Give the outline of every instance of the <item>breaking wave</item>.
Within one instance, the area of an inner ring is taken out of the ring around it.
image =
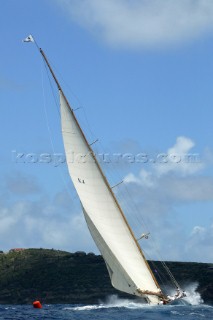
[[[183,299],[187,302],[192,305],[199,305],[203,303],[203,299],[202,299],[200,294],[196,291],[198,287],[199,284],[197,283],[191,283],[184,288],[187,296]]]
[[[181,288],[185,291],[186,295],[186,297],[180,300],[175,301],[175,304],[179,304],[182,305],[186,304],[191,305],[199,305],[203,303],[203,301],[201,295],[196,291],[198,287],[199,284],[196,282],[192,283],[189,283],[185,285],[182,285]],[[166,291],[170,296],[174,296],[176,292],[174,291],[176,290],[167,287],[166,290]]]
[[[116,295],[112,295],[108,297],[105,302],[100,301],[100,303],[95,305],[78,306],[71,308],[66,308],[66,309],[79,311],[90,310],[100,309],[115,308],[121,308],[136,309],[140,308],[149,307],[148,305],[137,300],[126,299],[118,298],[118,296]]]
[[[140,299],[136,300],[126,299],[120,298],[116,295],[110,295],[104,302],[102,301],[101,300],[99,304],[94,304],[81,306],[69,307],[65,308],[66,310],[83,311],[102,309],[113,308],[125,308],[130,309],[151,308],[157,308],[158,306],[149,305],[145,303],[143,303]],[[185,291],[187,296],[184,299],[177,301],[177,304],[184,305],[193,305],[193,306],[202,304],[203,302],[201,296],[196,290],[198,287],[198,283],[192,283],[182,287],[186,290]],[[175,292],[171,292],[171,294],[175,294]]]

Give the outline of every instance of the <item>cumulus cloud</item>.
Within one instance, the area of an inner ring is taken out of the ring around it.
[[[158,175],[163,175],[169,172],[175,172],[180,174],[184,176],[190,174],[198,172],[203,168],[203,164],[200,159],[198,154],[191,152],[191,151],[195,144],[192,140],[188,138],[183,136],[177,137],[175,145],[168,149],[165,154],[167,158],[163,158],[158,164],[154,166],[155,170]]]
[[[148,170],[141,169],[141,171],[139,173],[139,177],[136,177],[133,173],[129,173],[125,178],[124,181],[127,183],[135,183],[140,185],[144,185],[145,186],[150,187],[154,186],[154,183],[153,178],[151,172],[147,171]]]
[[[195,190],[197,183],[196,178],[191,177],[193,174],[201,172],[204,167],[204,163],[201,162],[201,158],[199,154],[193,152],[193,148],[195,144],[191,139],[183,136],[179,136],[176,140],[175,144],[166,151],[166,152],[158,154],[155,162],[151,166],[151,170],[146,170],[142,168],[137,177],[133,173],[129,173],[124,180],[127,183],[135,183],[142,186],[147,187],[153,187],[158,186],[160,180],[161,185],[164,180],[167,185],[170,185],[172,179],[174,182],[174,175],[176,176],[175,180],[181,183],[181,178],[187,177],[187,179],[183,179],[184,183],[188,183],[188,187],[190,187],[190,184],[194,184]],[[211,179],[203,178],[205,179],[199,178],[202,185],[206,180],[207,186],[211,187]]]
[[[191,234],[186,235],[184,231],[184,225],[185,221],[180,221],[178,217],[179,215],[180,206],[209,201],[213,201],[213,178],[201,174],[204,167],[204,163],[177,163],[169,162],[164,164],[158,163],[152,164],[151,168],[147,169],[143,169],[137,174],[131,172],[125,177],[124,181],[128,188],[130,194],[136,204],[137,208],[128,208],[127,202],[133,201],[129,198],[121,198],[122,204],[129,216],[128,217],[136,234],[139,235],[143,232],[151,231],[153,237],[157,235],[156,243],[159,248],[167,254],[166,259],[179,260],[187,259],[196,261],[200,259],[203,261],[211,261],[211,257],[208,253],[212,244],[210,236],[210,228],[208,232],[204,227],[194,226]],[[180,155],[187,154],[196,145],[191,139],[184,137],[178,137],[173,147],[169,148],[165,154],[173,154]],[[155,251],[150,245],[150,243],[143,243],[143,247],[151,256],[160,259],[155,255]],[[199,251],[204,247],[204,249],[199,259]],[[197,249],[197,242],[199,242],[199,250]],[[138,222],[134,222],[136,216]],[[207,238],[211,244],[207,243]]]
[[[8,175],[5,179],[5,184],[4,186],[7,196],[0,198],[0,236],[1,250],[8,250],[14,247],[37,247],[61,249],[69,251],[76,251],[80,250],[89,251],[94,251],[95,247],[86,225],[81,208],[78,201],[72,199],[66,191],[62,190],[56,194],[51,198],[45,194],[45,190],[41,189],[36,181],[35,177],[24,174],[19,172],[13,175]],[[36,197],[32,198],[28,196],[36,194]]]
[[[1,222],[0,227],[0,235],[1,249],[7,250],[14,247],[36,247],[62,249],[69,251],[75,251],[80,250],[89,251],[93,251],[94,245],[90,236],[82,213],[80,209],[76,210],[69,206],[69,210],[65,210],[65,212],[58,206],[53,207],[52,203],[43,197],[33,202],[29,200],[19,200],[13,203],[1,205],[0,212],[0,218]]]
[[[90,30],[97,35],[103,40],[112,45],[131,47],[155,47],[175,44],[194,39],[213,31],[213,2],[210,0],[180,0],[176,1],[170,0],[77,0],[56,0],[63,8],[73,21],[75,21],[84,27]]]
[[[140,172],[138,177],[131,173],[128,174],[125,178],[125,182],[129,183],[134,182],[138,184],[146,185],[151,187],[156,183],[160,177],[165,176],[169,174],[174,174],[179,175],[183,177],[198,173],[204,168],[204,163],[200,161],[202,160],[199,154],[192,152],[192,150],[195,144],[191,139],[183,136],[179,136],[176,140],[175,144],[165,152],[157,155],[156,159],[152,165],[152,170],[150,171],[143,169]]]
[[[194,227],[191,232],[189,239],[187,241],[185,249],[185,253],[189,260],[193,257],[196,261],[200,261],[202,262],[207,256],[209,261],[213,261],[213,224],[208,227],[198,226],[194,226]]]

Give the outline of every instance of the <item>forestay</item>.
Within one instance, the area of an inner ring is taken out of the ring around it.
[[[132,233],[109,185],[101,170],[99,165],[73,113],[68,104],[66,99],[60,90],[61,119],[63,138],[69,173],[80,199],[88,226],[93,238],[103,257],[106,263],[113,286],[119,290],[135,295],[141,296],[137,289],[159,292],[159,288]],[[159,303],[159,297],[150,295],[147,299],[153,303]]]

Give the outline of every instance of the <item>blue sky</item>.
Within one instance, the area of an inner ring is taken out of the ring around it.
[[[213,5],[211,1],[187,0],[177,2],[165,1],[93,0],[58,0],[16,1],[10,0],[1,3],[0,19],[1,55],[0,65],[1,111],[1,149],[0,154],[1,168],[0,237],[1,249],[7,250],[13,247],[43,247],[70,250],[97,251],[86,227],[76,195],[64,164],[57,166],[52,163],[22,163],[27,154],[63,153],[57,93],[54,87],[56,102],[41,58],[35,46],[21,41],[29,34],[33,35],[48,57],[73,107],[81,109],[75,111],[90,141],[97,139],[101,142],[94,147],[112,153],[130,154],[146,153],[151,160],[161,154],[174,154],[182,156],[191,152],[199,157],[196,163],[173,162],[165,163],[128,163],[124,161],[114,164],[114,170],[107,164],[102,164],[112,185],[122,179],[126,182],[115,191],[137,236],[144,231],[144,220],[165,259],[172,260],[213,262],[213,179],[212,112],[213,98],[212,83],[213,65],[212,59],[213,47]],[[123,193],[124,187],[128,188],[131,199],[137,206],[137,221],[132,218],[134,210]],[[157,258],[150,241],[144,245],[148,255]],[[17,160],[18,153],[24,153],[24,157]]]

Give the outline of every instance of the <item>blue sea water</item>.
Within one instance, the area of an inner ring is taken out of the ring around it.
[[[35,309],[30,305],[0,305],[0,320],[56,320],[54,319],[63,320],[71,319],[76,320],[96,320],[94,319],[109,320],[119,319],[124,320],[162,320],[167,319],[176,320],[181,319],[188,320],[207,319],[213,319],[213,306],[202,304],[191,305],[187,304],[179,305],[153,306],[146,305],[141,303],[125,299],[120,299],[116,296],[112,296],[105,302],[101,302],[95,305],[60,305],[62,304],[55,305],[43,305],[43,309]]]

